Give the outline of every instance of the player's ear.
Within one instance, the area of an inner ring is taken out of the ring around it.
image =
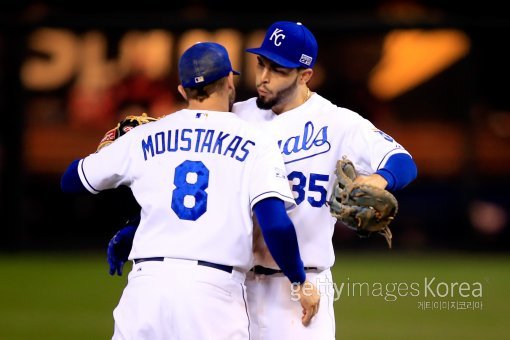
[[[301,74],[300,79],[303,84],[307,84],[310,80],[313,75],[313,69],[309,68],[301,70]]]
[[[230,72],[228,76],[228,85],[229,89],[231,88],[235,88],[234,80],[234,76],[232,72]]]
[[[177,90],[178,88],[178,91],[181,95],[186,101],[188,100],[187,97],[186,93],[182,85],[178,85]]]

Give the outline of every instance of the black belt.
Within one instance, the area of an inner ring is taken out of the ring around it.
[[[223,265],[205,261],[197,260],[197,264],[201,266],[205,266],[213,268],[224,271],[230,273],[232,273],[233,269],[233,266],[231,266]],[[150,257],[152,258],[147,258],[135,259],[134,262],[136,264],[143,262],[150,261],[164,261],[165,257]]]
[[[277,270],[265,267],[258,265],[256,265],[250,270],[256,274],[270,275],[282,273],[284,272],[281,270]],[[310,270],[316,270],[319,268],[315,267],[304,267],[305,271]]]

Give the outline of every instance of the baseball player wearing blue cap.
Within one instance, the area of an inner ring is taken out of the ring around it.
[[[234,73],[225,47],[214,43],[198,43],[187,49],[179,60],[180,92],[189,104],[188,108],[164,117],[153,123],[138,126],[98,152],[73,162],[62,176],[61,187],[64,192],[85,192],[96,193],[124,185],[130,187],[141,208],[141,217],[129,257],[134,263],[128,279],[128,283],[114,312],[115,326],[114,339],[249,339],[249,328],[244,281],[246,274],[253,265],[252,241],[253,237],[252,210],[257,216],[264,238],[273,257],[288,277],[289,284],[300,290],[301,307],[296,301],[298,314],[303,309],[302,323],[306,325],[317,312],[319,297],[313,286],[302,289],[306,279],[293,224],[285,211],[295,204],[285,173],[283,161],[274,139],[228,111],[235,99]]]
[[[333,187],[336,162],[344,156],[352,161],[359,173],[356,182],[368,184],[394,191],[402,189],[417,177],[417,169],[411,155],[391,137],[355,112],[335,105],[318,94],[311,92],[307,85],[313,75],[313,68],[317,60],[318,46],[315,38],[309,29],[300,23],[279,20],[270,26],[260,47],[246,50],[257,55],[256,78],[257,97],[234,104],[233,111],[241,118],[272,133],[278,142],[297,206],[289,215],[295,226],[307,277],[322,291],[319,311],[308,327],[303,327],[296,316],[296,305],[288,293],[295,297],[293,288],[271,254],[259,230],[255,227],[254,238],[255,265],[247,275],[247,295],[251,322],[250,333],[252,339],[335,339],[335,320],[333,304],[335,291],[330,269],[335,259],[332,237],[336,222],[326,205],[327,198]],[[110,242],[108,259],[112,273],[122,269],[123,258],[116,256],[125,246],[129,247],[129,226],[119,231]]]
[[[338,160],[345,156],[353,162],[360,175],[356,181],[392,190],[403,188],[416,177],[416,166],[409,153],[393,139],[355,112],[335,105],[318,94],[311,92],[307,85],[313,74],[313,68],[317,61],[318,47],[315,37],[310,30],[300,23],[279,20],[270,26],[260,47],[246,50],[257,55],[256,82],[258,97],[234,104],[233,110],[242,119],[273,133],[278,142],[297,206],[289,215],[295,226],[301,253],[308,279],[316,284],[322,295],[318,314],[314,318],[309,327],[303,327],[293,315],[295,308],[286,293],[293,288],[285,281],[284,275],[269,253],[262,237],[255,241],[255,266],[247,276],[248,303],[252,325],[251,334],[254,339],[335,339],[334,288],[330,268],[334,264],[335,256],[332,240],[336,219],[332,217],[326,203],[335,181],[335,167]]]

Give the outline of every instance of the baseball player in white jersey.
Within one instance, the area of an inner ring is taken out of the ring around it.
[[[313,74],[313,67],[317,58],[317,43],[312,33],[301,23],[281,21],[270,26],[260,47],[246,50],[257,55],[256,82],[258,97],[234,104],[233,110],[241,118],[272,132],[277,139],[297,206],[289,215],[295,226],[300,249],[308,279],[316,284],[322,294],[319,311],[308,328],[303,327],[296,317],[294,299],[289,299],[287,292],[292,289],[267,250],[262,237],[255,241],[255,266],[247,276],[248,303],[252,325],[251,330],[253,339],[335,339],[334,290],[330,267],[334,264],[335,256],[332,240],[336,220],[331,215],[326,203],[335,179],[334,172],[337,160],[347,155],[362,176],[356,180],[392,190],[401,189],[416,177],[416,167],[409,153],[392,138],[355,112],[336,106],[326,99],[308,89],[307,84]]]
[[[233,72],[225,47],[214,43],[197,43],[187,50],[179,60],[180,92],[189,102],[189,107],[162,118],[153,123],[138,126],[101,151],[72,162],[62,177],[61,185],[64,192],[88,191],[94,193],[124,185],[129,186],[141,207],[141,218],[129,257],[134,263],[127,285],[114,312],[115,324],[113,339],[249,339],[249,320],[246,308],[245,275],[253,265],[252,240],[253,236],[252,209],[257,217],[267,245],[276,261],[296,288],[302,288],[306,278],[293,225],[286,213],[285,206],[292,206],[294,202],[284,170],[284,165],[276,143],[272,138],[229,112],[235,96]],[[302,321],[305,326],[317,311],[319,298],[300,289],[301,306],[296,302],[299,320],[303,308]]]
[[[345,156],[352,160],[360,175],[355,181],[394,191],[401,189],[414,180],[417,174],[416,166],[409,153],[391,137],[355,112],[339,107],[317,94],[310,91],[307,84],[313,74],[313,67],[317,59],[317,42],[312,33],[301,23],[279,21],[270,26],[260,48],[249,49],[248,52],[257,54],[256,79],[258,97],[234,104],[233,110],[241,118],[272,132],[276,139],[284,159],[287,174],[297,206],[289,215],[295,225],[300,249],[308,279],[316,283],[322,294],[319,311],[308,327],[303,327],[296,313],[297,306],[287,293],[293,289],[274,260],[256,229],[254,239],[255,265],[247,275],[247,295],[251,322],[250,333],[252,339],[335,339],[334,290],[330,268],[333,264],[335,257],[332,239],[336,220],[332,217],[326,203],[335,179],[334,173],[337,160]],[[121,272],[123,261],[115,255],[120,249],[115,242],[130,238],[122,230],[110,242],[108,259],[111,272]]]

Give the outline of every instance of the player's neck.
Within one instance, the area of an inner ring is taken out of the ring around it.
[[[287,101],[285,100],[278,104],[272,107],[273,112],[278,115],[285,112],[289,111],[302,105],[309,99],[312,93],[306,85],[305,87],[296,91],[296,95],[289,98]]]
[[[201,102],[197,100],[190,100],[187,108],[191,110],[202,110],[215,111],[228,112],[229,108],[228,99],[223,97],[216,96],[212,96]]]

